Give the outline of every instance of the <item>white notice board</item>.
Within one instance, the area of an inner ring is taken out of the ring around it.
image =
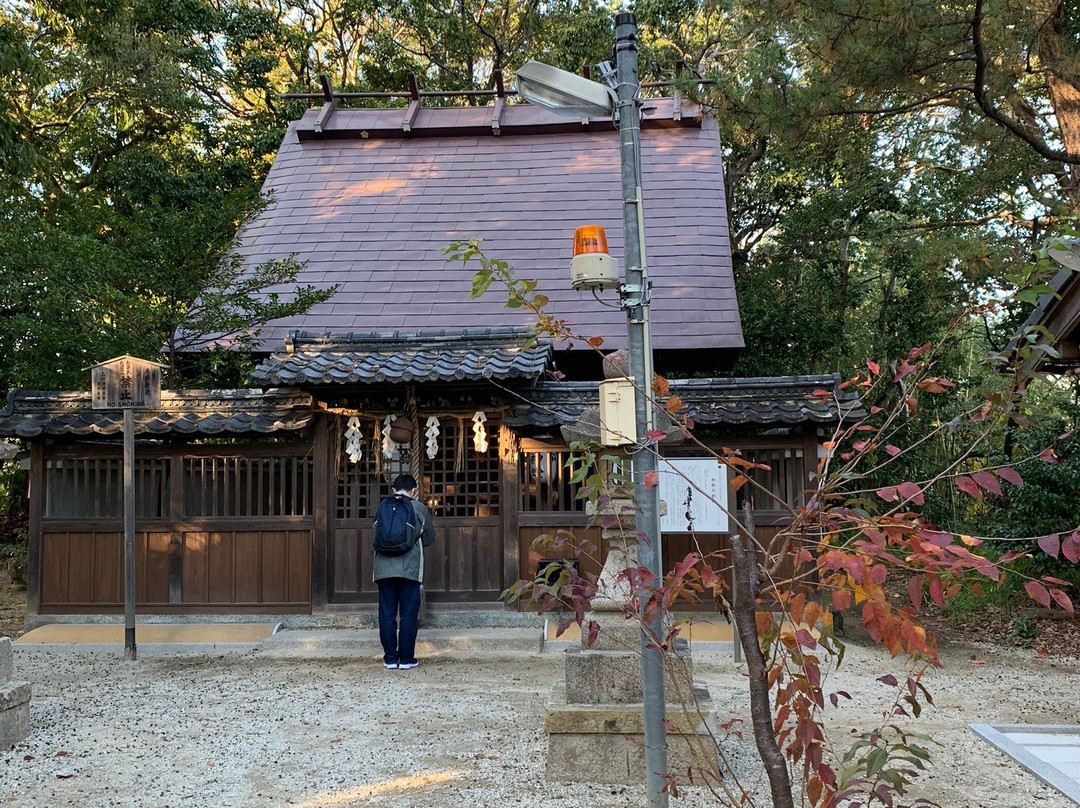
[[[724,509],[728,504],[727,468],[714,458],[662,458],[658,458],[658,492],[660,500],[666,504],[666,514],[661,507],[661,532],[678,533],[690,533],[690,524],[686,516],[688,498],[694,533],[715,532],[725,533],[729,531],[728,515]]]

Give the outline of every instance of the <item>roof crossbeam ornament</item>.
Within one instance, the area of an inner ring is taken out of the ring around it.
[[[675,71],[676,79],[672,85],[674,102],[672,108],[672,119],[679,122],[682,118],[682,96],[678,81],[682,74],[686,68],[685,61],[681,60],[676,61]]]
[[[322,134],[330,119],[336,109],[336,101],[330,83],[329,77],[322,74],[319,78],[322,89],[324,103],[319,115],[314,124],[314,128],[316,132]]]
[[[411,132],[413,123],[414,123],[420,108],[420,92],[418,82],[414,73],[408,73],[408,79],[410,94],[410,103],[402,122],[402,129],[406,132]]]
[[[496,69],[492,72],[495,85],[496,99],[493,112],[492,123],[493,134],[497,136],[501,134],[500,128],[502,115],[505,105],[505,97],[506,93],[503,78],[503,74],[501,69]]]

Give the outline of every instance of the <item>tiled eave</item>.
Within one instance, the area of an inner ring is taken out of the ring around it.
[[[312,396],[296,390],[162,390],[161,407],[154,409],[135,409],[135,434],[148,435],[186,434],[195,435],[269,434],[296,431],[307,427],[313,416]],[[61,436],[116,435],[123,432],[123,410],[94,410],[89,392],[68,392],[11,390],[6,405],[0,412],[0,436],[30,438],[45,435]]]
[[[505,328],[474,331],[405,332],[364,334],[320,335],[297,333],[290,335],[284,352],[275,353],[259,364],[250,377],[251,384],[276,386],[343,385],[529,379],[535,379],[547,370],[552,356],[552,346],[549,342],[532,343],[528,329]]]
[[[730,426],[744,425],[765,426],[787,426],[834,423],[864,415],[855,393],[839,391],[829,396],[813,396],[817,390],[835,391],[840,378],[832,375],[812,376],[670,380],[671,390],[685,403],[679,414],[691,417],[696,424]],[[504,420],[509,425],[547,427],[576,423],[586,409],[599,405],[598,385],[594,382],[542,382],[521,393],[529,400],[516,406],[516,413]]]
[[[609,132],[618,128],[610,116],[574,119],[544,109],[536,105],[520,103],[507,104],[500,102],[493,106],[427,107],[415,103],[407,108],[390,107],[338,108],[334,106],[309,110],[294,128],[298,141],[346,139],[445,138],[519,135],[536,136],[555,133]],[[704,113],[702,107],[685,99],[651,98],[642,103],[641,129],[701,127]]]

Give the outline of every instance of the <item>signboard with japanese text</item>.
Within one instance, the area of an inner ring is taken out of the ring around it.
[[[661,532],[674,533],[698,532],[703,533],[729,533],[729,522],[727,513],[721,506],[727,507],[728,501],[727,469],[714,458],[662,458],[658,459],[658,496],[664,505],[661,509]]]
[[[160,406],[161,379],[161,364],[128,356],[122,356],[91,367],[91,392],[93,409],[156,408]]]

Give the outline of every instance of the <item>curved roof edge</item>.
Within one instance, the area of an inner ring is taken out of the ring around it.
[[[160,408],[135,410],[135,432],[144,435],[189,434],[216,435],[294,432],[308,426],[313,415],[313,401],[310,394],[293,389],[239,390],[162,390]],[[93,409],[90,392],[52,391],[27,391],[15,389],[9,392],[5,407],[0,410],[0,436],[30,438],[45,435],[117,435],[123,432],[123,411],[119,409]]]

